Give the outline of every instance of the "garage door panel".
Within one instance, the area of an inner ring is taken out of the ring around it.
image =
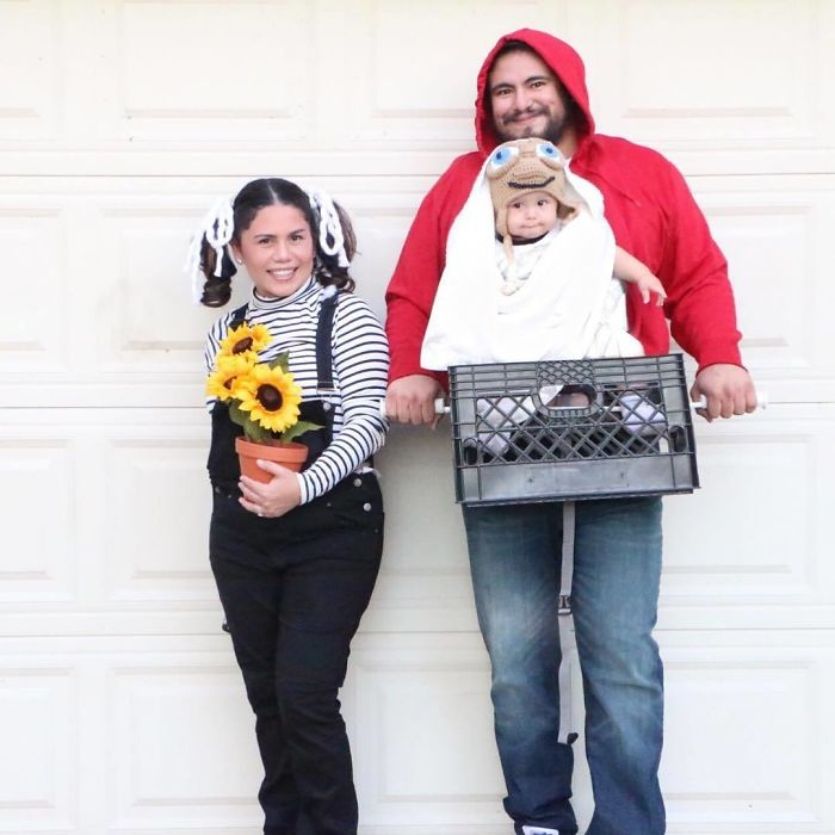
[[[355,641],[344,700],[352,745],[363,819],[371,828],[406,820],[415,826],[445,823],[452,828],[456,825],[499,822],[496,807],[504,792],[498,760],[492,740],[492,710],[489,699],[489,674],[486,654],[478,636],[415,636],[383,642],[376,636],[362,636]]]
[[[821,93],[816,61],[815,2],[801,2],[790,8],[777,0],[767,0],[759,5],[757,16],[729,13],[722,27],[715,27],[715,15],[727,10],[727,5],[717,1],[677,3],[662,10],[657,0],[631,0],[621,7],[623,25],[618,36],[623,73],[621,115],[624,129],[661,139],[713,140],[742,139],[748,141],[773,137],[811,138],[813,106]],[[737,61],[736,50],[741,42],[746,42],[746,62]],[[699,83],[694,85],[690,74],[693,66],[699,66]],[[679,33],[686,28],[688,37],[682,39]]]
[[[156,437],[152,439],[111,439],[104,454],[109,466],[103,485],[104,550],[105,563],[97,568],[108,576],[108,601],[163,602],[214,599],[215,591],[208,564],[208,543],[207,522],[210,509],[208,481],[205,468],[206,446],[202,436],[192,441],[179,438]]]
[[[723,606],[761,605],[765,601],[835,607],[835,584],[828,540],[829,503],[826,499],[830,472],[835,462],[831,438],[835,425],[831,410],[801,412],[775,406],[768,411],[727,423],[699,424],[697,451],[702,488],[693,495],[665,499],[665,569],[662,598],[665,606],[721,601]],[[730,516],[728,524],[717,524],[715,520]]]
[[[704,208],[714,236],[728,259],[739,315],[740,328],[744,335],[742,346],[747,364],[755,372],[764,372],[771,376],[791,373],[831,379],[835,376],[835,338],[819,312],[835,301],[835,291],[829,278],[828,237],[835,221],[835,180],[830,176],[816,177],[782,177],[778,185],[765,177],[743,182],[728,180],[723,186],[713,180],[695,180],[693,184],[697,199]],[[813,390],[808,400],[816,399]]]
[[[715,815],[752,817],[780,815],[798,823],[816,819],[812,811],[810,763],[815,748],[809,709],[813,691],[813,679],[808,668],[776,665],[763,669],[753,665],[749,659],[738,658],[728,666],[713,660],[708,667],[676,661],[675,657],[666,663],[672,737],[668,742],[673,753],[665,779],[669,800],[695,816],[709,807]],[[778,719],[788,717],[805,717],[799,722]],[[710,770],[703,768],[706,761],[714,764]]]
[[[809,369],[828,358],[816,353],[816,336],[829,340],[829,334],[816,334],[814,302],[817,280],[824,277],[815,273],[810,246],[816,244],[814,208],[810,205],[778,206],[773,197],[759,206],[724,207],[720,210],[708,211],[711,227],[732,266],[733,281],[738,300],[740,327],[745,335],[743,348],[760,366],[787,365]]]
[[[398,257],[422,196],[412,193],[399,192],[383,194],[381,190],[369,195],[353,192],[354,180],[335,182],[330,187],[335,196],[350,211],[360,247],[351,269],[357,283],[357,291],[370,305],[380,321],[385,321],[385,289],[397,263]]]
[[[206,326],[219,314],[192,306],[190,279],[183,272],[185,250],[201,219],[184,210],[175,210],[165,205],[164,197],[157,206],[148,205],[131,210],[104,208],[101,220],[101,234],[109,240],[112,254],[96,272],[95,279],[98,286],[98,304],[104,315],[100,321],[99,348],[96,352],[95,365],[98,371],[154,369],[163,374],[185,370],[200,371]]]
[[[239,671],[233,666],[220,666],[216,661],[203,667],[180,656],[148,654],[139,666],[117,666],[109,675],[112,725],[108,734],[113,741],[109,765],[109,795],[114,799],[110,827],[141,827],[160,832],[177,826],[198,827],[257,825],[260,816],[253,798],[262,775],[252,728],[253,718],[245,699]]]
[[[211,2],[149,2],[145,0],[123,0],[112,22],[113,47],[110,71],[115,87],[114,121],[102,124],[110,139],[169,141],[186,139],[197,140],[209,133],[218,142],[258,136],[261,140],[301,140],[309,133],[315,106],[313,97],[299,94],[316,74],[316,52],[308,47],[314,39],[312,5],[304,2],[275,3],[253,0],[237,3],[232,16],[222,4]],[[245,45],[246,58],[231,60],[237,46]]]
[[[89,244],[97,257],[88,275],[88,297],[94,325],[82,336],[86,353],[85,370],[101,376],[124,372],[152,373],[162,383],[170,375],[187,373],[198,379],[204,374],[202,354],[207,329],[222,312],[195,305],[192,300],[191,278],[184,272],[187,247],[209,207],[223,192],[215,192],[212,196],[180,198],[168,191],[138,196],[89,195],[94,208],[90,219]]]
[[[728,633],[714,640],[703,633],[667,634],[660,636],[665,659],[667,702],[666,739],[661,780],[668,799],[670,824],[699,831],[710,825],[757,832],[804,831],[812,825],[816,831],[833,832],[835,819],[827,788],[834,762],[828,739],[835,725],[835,716],[830,705],[833,685],[833,649],[829,640],[806,632],[788,639],[777,634]]]
[[[0,53],[3,57],[3,71],[0,75],[0,141],[43,141],[55,138],[60,124],[60,79],[63,34],[60,24],[60,10],[57,0],[30,0],[26,2],[5,2],[0,9]]]
[[[4,199],[0,211],[0,250],[4,255],[3,304],[0,308],[0,369],[38,371],[64,369],[68,365],[66,353],[68,324],[65,319],[68,289],[65,274],[69,258],[66,246],[66,219],[63,211],[54,205],[32,204],[14,207]]]
[[[476,15],[469,4],[430,0],[417,6],[390,0],[367,0],[360,4],[344,4],[340,11],[330,4],[322,25],[327,33],[352,44],[353,55],[349,61],[337,51],[323,57],[324,78],[340,77],[345,87],[330,100],[328,109],[340,125],[340,134],[357,143],[356,147],[398,150],[466,147],[472,140],[472,113],[470,106],[474,91],[473,80],[486,52],[498,36],[522,21],[534,21],[546,29],[560,17],[554,4],[536,0],[518,0],[509,25],[507,2],[492,0],[480,3]],[[471,67],[470,73],[461,73],[460,67]],[[427,61],[427,47],[430,43],[431,59]]]
[[[77,688],[73,669],[52,665],[30,666],[15,659],[2,657],[0,661],[0,737],[3,741],[3,755],[0,759],[0,830],[21,832],[47,828],[77,831],[77,772]]]
[[[77,556],[79,543],[75,517],[76,455],[71,439],[64,437],[9,437],[2,434],[0,438],[0,504],[3,508],[3,557],[0,563],[0,600],[18,603],[38,601],[55,604],[64,604],[74,599],[78,573]]]
[[[686,0],[672,4],[656,0],[608,0],[600,3],[571,5],[568,14],[566,38],[579,49],[586,62],[598,126],[603,132],[634,138],[655,147],[755,148],[782,143],[805,147],[830,143],[833,130],[825,79],[831,77],[833,63],[825,44],[833,12],[828,5],[809,0],[789,6],[777,0],[758,3],[755,14],[746,2]]]
[[[4,530],[12,536],[0,570],[3,581],[0,597],[10,603],[10,611],[26,613],[26,604],[38,603],[41,611],[70,612],[118,612],[125,602],[148,608],[215,605],[216,593],[208,565],[208,523],[211,506],[211,492],[205,468],[208,445],[208,416],[200,407],[174,415],[171,410],[124,411],[93,409],[8,410],[5,426],[0,427],[0,497],[4,504]]]

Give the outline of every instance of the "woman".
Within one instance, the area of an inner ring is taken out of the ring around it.
[[[258,797],[265,814],[264,834],[352,835],[357,830],[357,807],[349,746],[336,695],[345,675],[350,643],[370,597],[379,567],[383,536],[382,497],[369,458],[382,446],[387,426],[377,408],[385,393],[389,354],[383,330],[365,302],[350,293],[354,285],[347,268],[356,246],[348,217],[324,195],[308,196],[299,186],[282,179],[261,179],[248,183],[231,202],[207,218],[199,244],[200,269],[205,280],[200,301],[209,306],[225,305],[230,295],[230,278],[242,264],[254,285],[249,303],[219,319],[207,336],[206,363],[211,370],[222,339],[240,323],[266,326],[272,339],[257,359],[265,362],[288,350],[290,370],[302,391],[301,418],[321,426],[297,439],[311,449],[304,470],[297,474],[269,461],[258,463],[272,478],[265,484],[241,475],[233,446],[241,428],[232,422],[226,404],[211,398],[212,440],[208,466],[214,494],[210,534],[211,563],[249,700],[256,715],[256,734],[265,773]]]

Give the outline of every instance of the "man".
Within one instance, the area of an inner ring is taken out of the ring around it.
[[[643,304],[636,286],[627,288],[628,327],[649,355],[665,353],[670,345],[665,311],[675,338],[700,363],[691,396],[707,396],[707,420],[753,411],[756,401],[750,377],[741,365],[733,299],[724,260],[680,173],[659,154],[624,140],[595,134],[581,59],[570,46],[545,33],[524,29],[501,37],[478,72],[475,126],[478,150],[457,158],[422,201],[387,292],[389,337],[393,359],[386,407],[391,418],[414,425],[434,422],[433,400],[441,394],[445,376],[420,368],[421,344],[444,264],[447,233],[469,194],[487,154],[500,142],[532,135],[551,140],[570,161],[571,169],[600,188],[617,242],[661,278],[668,296],[664,308]],[[656,618],[661,559],[661,501],[657,498],[581,502],[577,504],[572,602],[586,707],[586,745],[596,808],[587,835],[661,835],[665,830],[664,809],[657,778],[662,740],[663,683],[660,657],[651,634]],[[573,757],[569,741],[559,737],[559,636],[557,619],[562,531],[561,504],[547,503],[496,507],[465,507],[464,513],[478,617],[492,665],[496,737],[508,794],[504,804],[518,835],[574,835],[578,829],[570,803]]]

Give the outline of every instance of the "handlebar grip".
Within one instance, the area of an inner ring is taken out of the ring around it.
[[[443,398],[436,398],[434,401],[434,410],[435,414],[441,416],[450,413],[450,407],[445,402]],[[379,404],[379,413],[381,417],[385,419],[388,417],[386,407],[386,402],[384,398]]]
[[[766,392],[755,388],[755,395],[757,403],[756,408],[758,410],[765,410],[768,406],[768,397]],[[690,404],[691,409],[695,410],[707,408],[707,398],[703,395],[696,401],[692,401]]]

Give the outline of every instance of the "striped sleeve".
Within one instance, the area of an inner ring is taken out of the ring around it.
[[[335,379],[341,396],[342,424],[329,445],[310,467],[299,475],[302,503],[306,503],[330,490],[382,447],[389,424],[380,414],[378,405],[385,397],[389,363],[388,346],[384,330],[366,303],[358,297],[347,294],[341,298],[336,311],[332,339]]]

